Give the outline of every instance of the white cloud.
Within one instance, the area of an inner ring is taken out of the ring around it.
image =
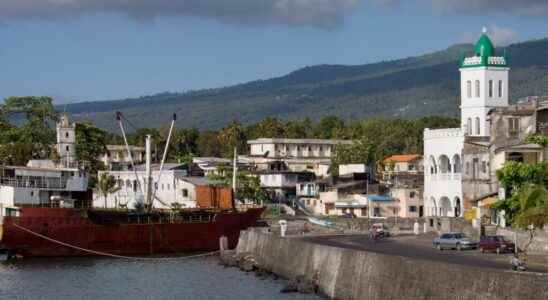
[[[510,28],[500,27],[495,25],[487,26],[487,33],[495,46],[498,47],[502,46],[506,46],[519,41],[519,34],[514,30]],[[459,42],[466,43],[475,43],[479,37],[481,33],[465,32],[467,33],[462,34]]]
[[[103,12],[115,12],[125,14],[137,19],[153,19],[159,16],[184,16],[203,17],[217,20],[222,22],[235,23],[267,24],[272,23],[311,26],[326,28],[331,28],[341,23],[346,15],[357,9],[362,0],[0,0],[0,20],[23,20],[31,18],[51,19],[66,18],[85,14]]]
[[[432,3],[433,7],[440,12],[446,12],[471,13],[480,15],[491,12],[500,12],[500,11],[512,14],[525,15],[548,15],[548,0],[426,0]]]

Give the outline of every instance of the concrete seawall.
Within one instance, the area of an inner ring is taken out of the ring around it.
[[[344,249],[310,243],[294,238],[282,238],[259,229],[251,229],[242,232],[236,252],[241,253],[249,253],[254,257],[260,267],[286,278],[291,279],[302,276],[318,285],[320,292],[331,298],[338,299],[506,299],[541,299],[548,300],[548,276],[529,273],[519,273],[481,268],[474,268],[453,264],[436,262],[348,249]]]

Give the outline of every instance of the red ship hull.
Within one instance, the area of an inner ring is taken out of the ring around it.
[[[23,208],[19,217],[6,217],[4,220],[1,246],[12,255],[18,254],[25,256],[82,256],[93,255],[89,252],[76,249],[77,247],[94,251],[120,255],[141,255],[179,253],[199,251],[214,251],[219,249],[219,238],[225,235],[228,239],[228,248],[236,247],[239,237],[240,231],[254,225],[261,215],[265,208],[250,208],[243,212],[217,212],[210,221],[176,222],[161,222],[102,224],[98,224],[74,210],[61,208]],[[70,247],[49,240],[44,237],[74,246]]]

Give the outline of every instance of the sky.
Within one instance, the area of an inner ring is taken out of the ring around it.
[[[164,92],[176,92],[225,86],[255,80],[281,76],[302,67],[320,64],[338,64],[355,65],[418,55],[446,48],[456,43],[473,42],[485,26],[497,46],[528,40],[548,37],[548,0],[267,0],[0,0],[0,99],[11,96],[46,95],[53,97],[57,104],[87,101],[120,99]]]

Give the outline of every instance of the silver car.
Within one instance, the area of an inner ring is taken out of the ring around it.
[[[439,237],[434,239],[433,244],[438,250],[449,249],[463,250],[464,249],[476,249],[478,245],[477,241],[473,241],[461,233],[447,233],[442,235]]]

